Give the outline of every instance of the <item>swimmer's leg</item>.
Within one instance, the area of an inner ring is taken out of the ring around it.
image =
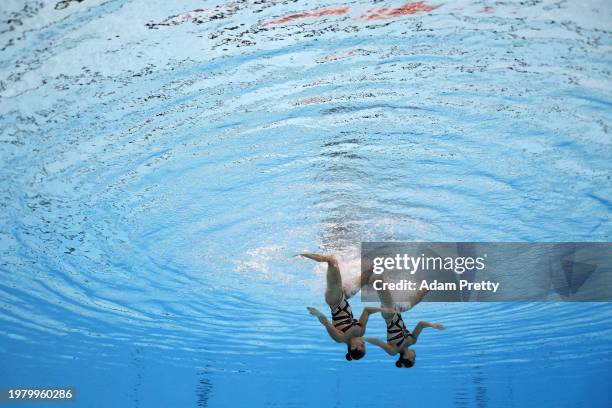
[[[361,276],[358,275],[352,279],[347,282],[343,282],[343,286],[342,288],[346,299],[349,299],[360,291],[362,285]]]
[[[395,303],[392,295],[390,291],[385,287],[384,289],[376,291],[378,295],[381,302],[382,307],[389,309],[395,309]],[[382,312],[382,317],[386,320],[393,318],[394,313]],[[384,282],[385,278],[381,276],[381,278]]]
[[[325,255],[313,253],[300,253],[299,255],[316,261],[319,262],[329,262],[334,259],[334,257],[330,255]]]
[[[412,309],[417,304],[423,300],[423,299],[429,291],[429,289],[420,289],[415,293],[414,297],[411,297],[410,302],[408,305],[402,304],[399,308],[400,312],[403,312]]]
[[[323,255],[311,253],[302,253],[300,255],[318,262],[326,262],[328,266],[327,271],[327,286],[325,296],[326,303],[332,307],[338,304],[342,299],[343,292],[342,279],[337,260],[332,255]]]
[[[356,276],[352,279],[347,282],[343,282],[343,290],[346,298],[348,299],[353,296],[360,291],[362,286],[369,284],[373,275],[373,266],[372,262],[367,259],[363,258],[362,261],[363,268],[363,272]]]

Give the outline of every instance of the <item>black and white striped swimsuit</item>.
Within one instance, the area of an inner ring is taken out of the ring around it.
[[[332,307],[330,307],[332,316],[333,324],[335,328],[345,333],[347,331],[352,327],[356,325],[359,326],[359,322],[354,318],[352,310],[349,304],[346,299],[345,295],[343,293],[340,303]]]
[[[397,348],[401,348],[407,337],[414,337],[407,328],[406,328],[401,316],[399,313],[395,313],[392,318],[387,321],[387,342],[392,344],[396,346]]]

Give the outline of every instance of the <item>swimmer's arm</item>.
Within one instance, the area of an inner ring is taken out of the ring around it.
[[[335,341],[339,343],[344,341],[344,335],[337,329],[326,319],[325,323],[322,323],[325,327],[330,337]]]
[[[385,342],[379,339],[371,337],[363,337],[363,340],[369,343],[380,347],[384,350],[390,355],[393,355],[397,353],[396,349],[392,346]]]
[[[307,307],[307,308],[311,315],[317,317],[320,322],[326,329],[329,335],[334,341],[338,342],[342,342],[344,339],[344,337],[339,330],[338,330],[330,323],[325,315],[317,309],[313,307]]]
[[[394,313],[394,310],[386,308],[376,307],[365,307],[360,317],[359,322],[359,323],[362,328],[365,334],[365,330],[370,314],[381,312]]]
[[[444,330],[444,326],[442,324],[438,323],[432,323],[424,321],[420,321],[415,327],[413,330],[412,334],[415,339],[416,340],[424,328],[429,327],[434,328],[438,330]]]

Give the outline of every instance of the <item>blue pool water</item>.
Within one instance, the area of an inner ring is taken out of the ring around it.
[[[341,253],[344,274],[356,274],[355,255],[361,241],[610,241],[612,202],[612,3],[605,1],[462,1],[405,3],[400,1],[330,3],[317,1],[166,1],[160,0],[2,1],[0,12],[0,386],[74,386],[78,407],[362,407],[385,406],[481,407],[612,407],[612,305],[603,303],[423,303],[403,317],[410,327],[420,319],[445,323],[445,332],[425,331],[415,347],[418,357],[415,368],[398,370],[384,352],[371,346],[364,360],[345,362],[345,347],[332,342],[304,307],[313,305],[323,310],[324,270],[291,255],[303,250]],[[367,332],[384,338],[384,322],[374,315]],[[351,303],[358,314],[364,305],[357,297]]]

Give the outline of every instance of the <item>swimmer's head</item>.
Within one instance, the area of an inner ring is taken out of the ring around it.
[[[416,354],[414,350],[410,349],[404,349],[400,354],[399,358],[395,363],[396,367],[400,368],[404,367],[406,368],[410,368],[415,365],[416,359]]]
[[[366,353],[365,349],[365,345],[362,339],[358,337],[352,337],[349,341],[347,348],[347,353],[345,357],[348,361],[361,359]]]

